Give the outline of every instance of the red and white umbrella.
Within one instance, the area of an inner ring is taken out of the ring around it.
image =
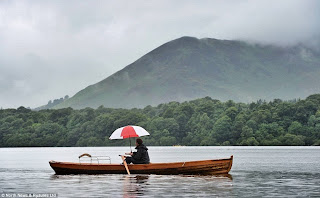
[[[145,129],[139,126],[124,126],[126,127],[122,127],[114,131],[109,138],[110,139],[122,139],[134,137],[139,137],[143,136],[150,135]]]
[[[145,129],[139,126],[124,126],[126,127],[122,127],[114,131],[109,138],[110,139],[122,139],[129,138],[130,141],[130,149],[132,153],[131,146],[131,140],[130,138],[135,137],[139,137],[143,136],[150,135]]]

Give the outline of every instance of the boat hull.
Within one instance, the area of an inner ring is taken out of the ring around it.
[[[196,174],[203,175],[228,174],[232,166],[233,156],[229,157],[231,158],[223,159],[210,160],[196,161],[178,162],[170,163],[161,163],[139,164],[129,164],[128,167],[131,174],[148,174],[171,175],[183,174],[186,175],[192,175]],[[56,174],[60,175],[73,174],[127,174],[126,170],[124,166],[119,164],[102,164],[84,163],[62,162],[50,161],[49,163],[52,168]]]

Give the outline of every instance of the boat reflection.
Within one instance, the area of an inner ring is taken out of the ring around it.
[[[125,177],[124,175],[123,190],[123,197],[126,198],[131,198],[143,196],[145,194],[146,188],[149,184],[148,183],[149,175],[126,175]]]
[[[231,181],[233,180],[233,178],[231,174],[220,174],[216,175],[180,175],[183,177],[194,177],[206,179],[225,179]]]
[[[205,175],[207,176],[201,175],[123,175],[123,197],[127,198],[136,197],[140,197],[152,193],[149,191],[153,191],[159,187],[159,183],[163,188],[163,186],[170,185],[168,180],[176,180],[173,182],[189,183],[189,182],[193,185],[199,182],[203,182],[216,183],[216,186],[223,186],[228,188],[232,186],[232,182],[233,178],[231,174],[221,174],[217,175]],[[185,180],[186,177],[191,178],[195,178],[190,180]],[[164,182],[166,183],[161,183]]]
[[[223,174],[219,176],[219,174],[217,177],[224,177],[229,178],[232,182],[233,178],[231,174]]]

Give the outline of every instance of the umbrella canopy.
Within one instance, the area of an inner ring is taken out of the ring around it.
[[[143,136],[150,135],[145,129],[139,126],[124,126],[126,127],[122,127],[114,131],[109,138],[110,139],[122,139],[134,137],[139,137]]]

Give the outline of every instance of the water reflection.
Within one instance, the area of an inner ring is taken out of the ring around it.
[[[224,177],[229,178],[232,182],[233,178],[231,174],[222,174],[216,177]]]
[[[104,175],[51,175],[50,179],[56,186],[67,185],[69,188],[68,192],[72,195],[94,194],[94,195],[103,197],[107,196],[131,198],[132,197],[141,197],[158,196],[160,197],[169,195],[176,196],[181,195],[181,193],[199,197],[210,195],[224,195],[228,196],[228,194],[232,193],[233,187],[233,178],[231,174],[217,175],[209,175],[205,176],[201,175],[118,175],[106,174]],[[201,196],[197,193],[202,192]]]
[[[198,175],[113,175],[109,174],[103,175],[49,175],[51,182],[43,185],[47,187],[52,186],[51,191],[59,194],[63,197],[123,197],[127,198],[136,197],[165,197],[170,196],[177,197],[181,196],[198,197],[249,197],[247,196],[256,197],[267,196],[276,197],[282,195],[287,195],[301,197],[315,196],[319,195],[320,173],[306,173],[279,171],[242,171],[231,173],[233,174],[204,176]],[[6,185],[5,191],[9,191],[12,189],[26,189],[26,185],[18,184],[16,182],[11,185],[7,183],[2,183]],[[23,179],[28,181],[29,187],[38,189],[41,184],[36,185],[35,181],[30,183],[30,178],[33,174],[28,177]],[[44,182],[46,174],[43,174]],[[0,190],[1,190],[1,179],[0,181]],[[38,179],[43,177],[37,177]]]
[[[230,174],[219,174],[217,175],[181,175],[179,176],[186,177],[192,177],[207,178],[213,179],[215,178],[220,179],[218,178],[225,179],[232,181],[233,179],[232,175]]]
[[[126,175],[124,179],[123,186],[123,197],[128,198],[140,197],[144,195],[147,188],[148,183],[149,175],[136,175],[134,176],[130,175]]]

